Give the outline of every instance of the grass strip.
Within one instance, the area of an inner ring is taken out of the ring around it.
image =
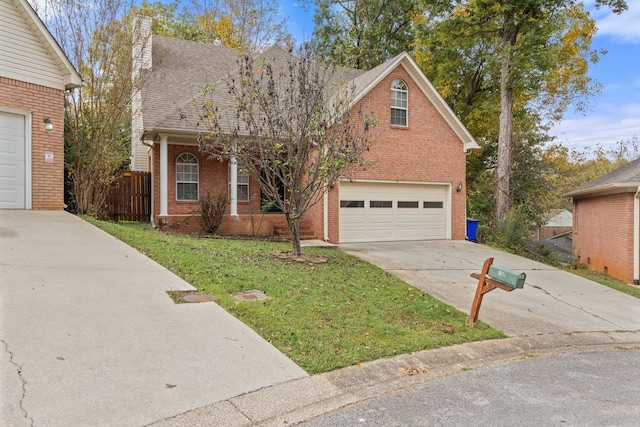
[[[464,326],[467,315],[396,278],[379,268],[336,249],[309,248],[304,251],[329,258],[326,264],[308,265],[274,259],[270,256],[273,251],[290,249],[290,244],[270,241],[208,238],[159,232],[144,224],[103,222],[84,218],[143,253],[179,276],[202,292],[217,296],[219,305],[249,326],[309,373],[319,373],[388,356],[468,342],[505,337],[503,333],[480,322],[473,328]],[[270,299],[256,302],[239,302],[230,294],[253,289],[262,290]],[[198,325],[205,330],[211,325]]]

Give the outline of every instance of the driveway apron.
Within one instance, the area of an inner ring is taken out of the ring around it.
[[[248,327],[214,303],[176,304],[166,294],[166,290],[193,290],[190,285],[135,250],[69,213],[34,211],[0,211],[0,426],[72,426],[99,425],[140,426],[255,390],[306,376],[305,372]]]
[[[478,318],[510,335],[527,335],[595,331],[640,330],[640,300],[580,277],[543,264],[482,245],[464,241],[421,241],[413,242],[346,244],[339,245],[341,249],[374,264],[464,312],[469,313],[478,281],[470,277],[470,273],[480,273],[484,261],[490,257],[494,257],[494,264],[527,273],[525,288],[507,292],[497,289],[485,294]]]

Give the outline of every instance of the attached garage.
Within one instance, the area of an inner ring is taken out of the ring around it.
[[[0,209],[24,209],[26,197],[26,135],[25,116],[0,111]]]
[[[388,241],[425,240],[435,240],[451,238],[450,225],[450,205],[448,196],[451,188],[449,184],[405,183],[365,182],[342,181],[340,185],[340,208],[339,213],[340,243]]]
[[[27,0],[0,1],[0,209],[64,209],[64,118],[65,92],[81,86],[82,82],[78,73]]]

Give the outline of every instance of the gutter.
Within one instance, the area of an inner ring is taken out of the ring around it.
[[[634,200],[634,208],[633,231],[634,235],[633,244],[633,281],[634,285],[640,285],[640,216],[640,185],[635,193]]]

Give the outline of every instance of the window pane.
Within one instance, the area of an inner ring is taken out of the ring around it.
[[[199,168],[197,157],[190,153],[183,153],[176,159],[176,200],[198,200],[198,194]]]
[[[416,201],[398,201],[398,208],[417,208],[419,207],[419,203]]]
[[[407,111],[405,110],[393,108],[391,110],[391,124],[394,125],[406,126],[407,125],[407,121],[406,117],[407,115]]]
[[[247,185],[241,185],[239,184],[237,188],[237,193],[238,201],[248,201],[249,199],[249,186]]]
[[[424,202],[423,205],[424,208],[436,208],[438,209],[443,208],[443,202],[439,201],[441,202]]]
[[[364,201],[341,200],[340,203],[340,207],[343,208],[364,208]]]
[[[198,185],[195,183],[177,183],[177,200],[198,200]]]
[[[392,208],[392,201],[370,201],[370,208]]]

